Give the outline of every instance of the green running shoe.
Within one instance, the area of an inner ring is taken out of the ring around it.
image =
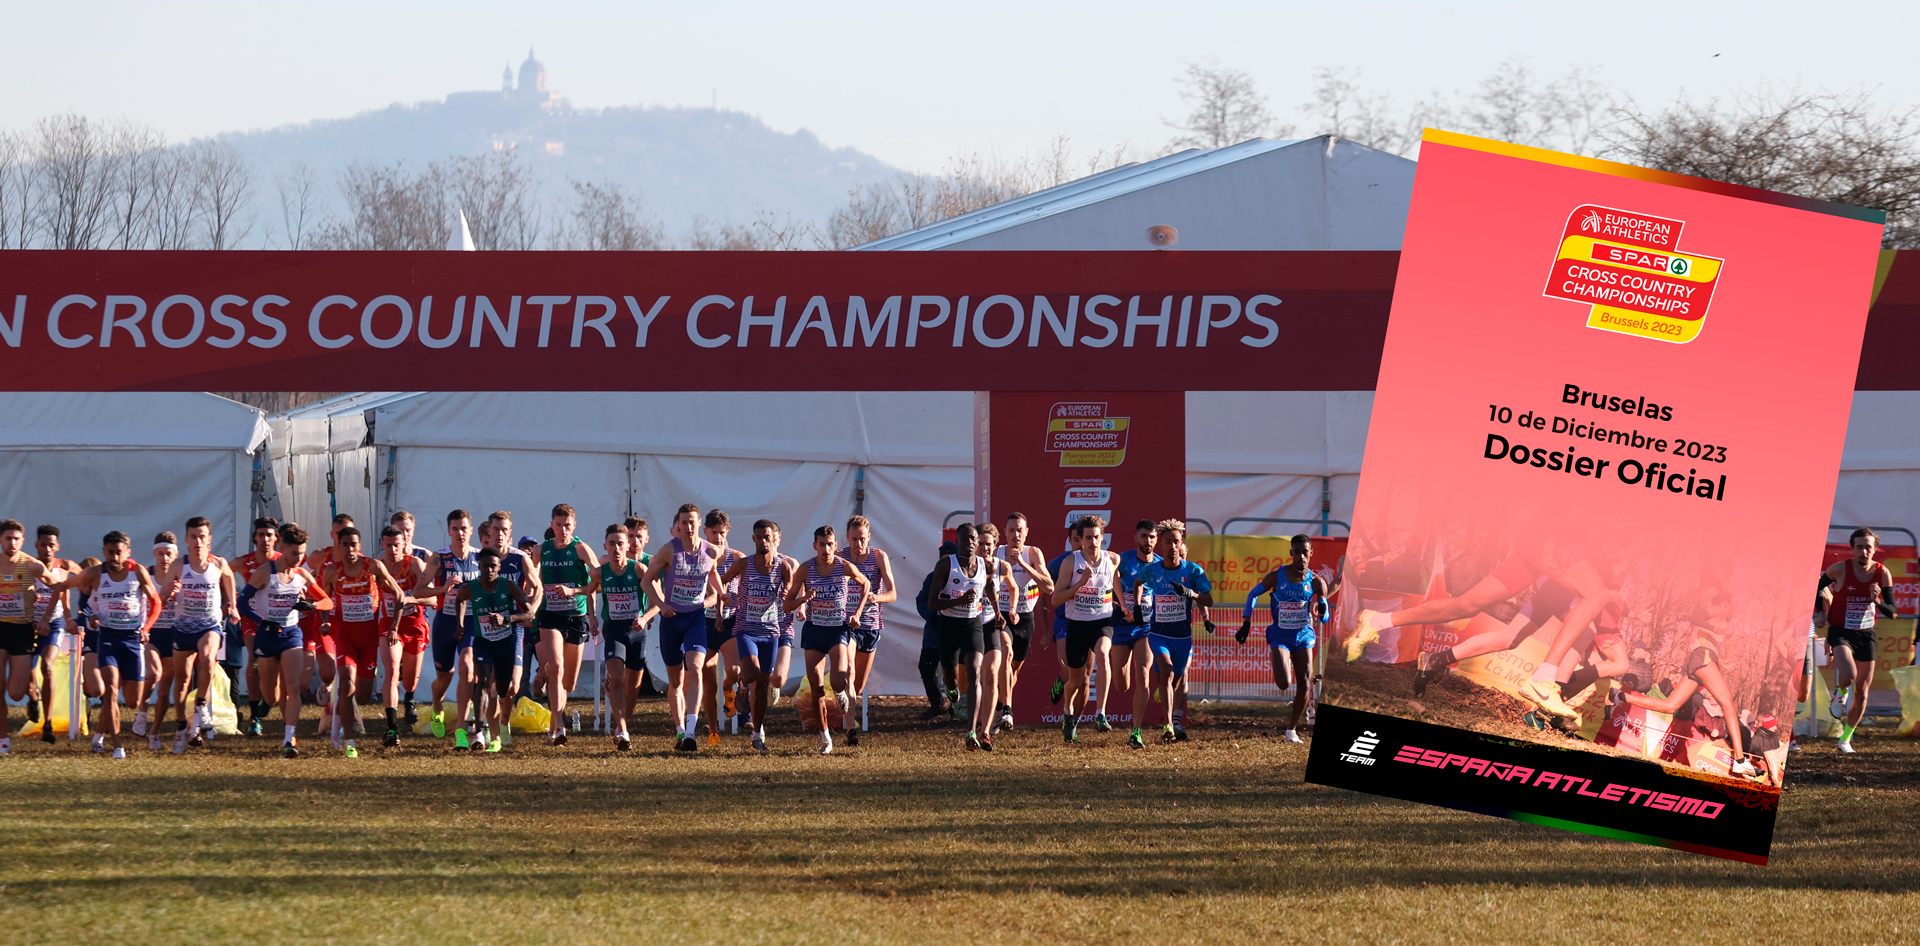
[[[1160,741],[1164,744],[1171,744],[1177,741],[1176,729],[1170,724],[1163,726]]]
[[[470,748],[470,738],[467,729],[460,729],[455,732],[454,750],[465,750]]]
[[[1070,744],[1077,743],[1080,741],[1077,736],[1077,721],[1071,717],[1064,721],[1062,726],[1063,742]]]
[[[350,743],[345,746],[344,753],[345,757],[349,759],[358,759],[359,753],[355,745]]]
[[[1128,742],[1129,747],[1135,749],[1143,749],[1145,746],[1141,728],[1134,728],[1131,732]]]
[[[1050,690],[1050,702],[1058,706],[1063,697],[1065,684],[1064,679],[1056,678]]]
[[[496,737],[491,740],[483,751],[489,753],[497,753],[501,751],[503,746],[503,742],[500,738]]]
[[[1105,733],[1109,731],[1113,728],[1105,713],[1097,713],[1095,717],[1095,727],[1097,732]]]
[[[445,738],[446,734],[445,715],[443,711],[433,713],[431,718],[430,731],[435,738]]]

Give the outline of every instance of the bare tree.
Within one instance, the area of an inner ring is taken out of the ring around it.
[[[131,155],[127,164],[126,189],[130,203],[133,189],[144,191],[144,208],[140,217],[129,217],[128,243],[130,247],[176,250],[193,248],[198,241],[200,220],[204,209],[198,195],[190,159],[182,149],[152,149]]]
[[[0,131],[0,249],[28,248],[33,236],[32,213],[37,164],[32,160],[30,146],[24,136],[11,131]]]
[[[1551,81],[1544,81],[1523,59],[1514,58],[1497,65],[1471,92],[1434,93],[1413,103],[1404,113],[1396,110],[1389,95],[1361,86],[1359,73],[1322,66],[1316,70],[1314,97],[1302,107],[1312,133],[1336,135],[1398,154],[1411,155],[1418,151],[1423,129],[1429,127],[1590,155],[1597,142],[1596,135],[1613,105],[1612,92],[1599,82],[1592,68],[1578,67]]]
[[[448,195],[454,206],[465,213],[476,250],[531,250],[538,244],[541,230],[541,214],[531,167],[517,160],[517,148],[474,156],[454,157],[446,163]]]
[[[322,226],[319,188],[317,178],[311,167],[302,162],[296,162],[286,170],[275,175],[275,183],[279,198],[285,248],[291,250],[310,249],[311,235],[316,228]]]
[[[192,182],[199,234],[203,248],[217,250],[230,249],[250,235],[253,224],[248,208],[251,200],[254,173],[234,147],[226,142],[209,139],[186,146],[182,155]]]
[[[347,220],[330,222],[314,231],[313,247],[323,249],[378,250],[444,250],[452,233],[443,172],[439,165],[431,164],[415,174],[401,161],[391,165],[350,164],[340,177],[340,189],[346,205]]]
[[[1308,120],[1308,131],[1313,134],[1330,134],[1373,147],[1399,154],[1409,153],[1418,142],[1419,128],[1409,129],[1407,119],[1393,112],[1389,95],[1361,87],[1360,72],[1321,66],[1315,70],[1313,99],[1303,105],[1302,110]]]
[[[1074,153],[1066,136],[1058,136],[1039,154],[1010,161],[973,152],[953,156],[939,175],[907,174],[890,181],[867,182],[850,190],[848,201],[830,214],[826,233],[816,235],[822,247],[847,248],[978,210],[1074,179]],[[1094,151],[1084,162],[1090,174],[1124,164],[1127,145]]]
[[[665,242],[663,229],[646,209],[642,195],[630,191],[618,184],[597,184],[569,180],[576,196],[561,238],[566,248],[580,250],[611,250],[628,251],[661,249]]]
[[[1269,108],[1267,98],[1256,89],[1252,77],[1242,70],[1222,67],[1213,62],[1188,64],[1178,81],[1180,98],[1189,108],[1188,114],[1177,121],[1166,121],[1167,125],[1181,133],[1170,142],[1169,151],[1187,148],[1218,148],[1270,134],[1282,137],[1291,133],[1291,128],[1277,124]]]
[[[56,249],[88,249],[103,246],[114,231],[116,196],[121,184],[120,159],[111,149],[109,129],[75,112],[45,118],[36,123],[33,159],[38,170],[35,216],[44,247]]]
[[[1643,111],[1630,101],[1621,106],[1605,138],[1605,157],[1673,172],[1880,210],[1889,216],[1882,245],[1889,248],[1913,248],[1920,244],[1920,109],[1891,111],[1876,107],[1865,93],[1774,93],[1765,91],[1729,102],[1692,103],[1684,99],[1661,111]]]

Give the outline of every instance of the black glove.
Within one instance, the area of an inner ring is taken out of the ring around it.
[[[1204,618],[1203,619],[1203,625],[1209,635],[1217,636],[1218,633],[1213,622]]]
[[[1179,597],[1189,599],[1194,597],[1196,593],[1183,584],[1172,584],[1172,591]]]
[[[262,620],[257,622],[256,633],[278,633],[284,628],[280,622],[271,620]]]
[[[1235,636],[1236,643],[1244,644],[1248,641],[1250,634],[1250,621],[1244,620]]]
[[[315,610],[315,605],[306,599],[301,598],[295,600],[291,606],[292,610],[304,612]]]

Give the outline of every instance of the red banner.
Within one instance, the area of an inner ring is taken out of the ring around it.
[[[0,347],[14,367],[7,383],[18,390],[425,389],[646,390],[1036,390],[1065,388],[1074,364],[1095,365],[1102,389],[1180,391],[1204,376],[1212,390],[1369,388],[1391,290],[1396,254],[1327,252],[597,253],[0,251]],[[1322,357],[1294,359],[1285,372],[1272,371],[1282,335],[1305,325]]]

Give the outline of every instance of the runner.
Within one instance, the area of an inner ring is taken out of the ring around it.
[[[701,669],[705,664],[707,647],[704,606],[711,597],[725,593],[715,570],[715,548],[697,535],[701,513],[696,505],[688,502],[677,510],[671,529],[673,537],[656,552],[647,569],[645,582],[660,611],[660,639],[663,658],[667,664],[669,711],[676,727],[675,750],[694,753],[699,747],[692,734],[701,703]],[[700,655],[689,668],[686,655],[696,653]]]
[[[329,610],[321,610],[315,617],[314,634],[305,635],[304,644],[308,658],[310,676],[303,687],[312,691],[322,709],[316,734],[329,734],[332,730],[332,709],[336,699],[331,689],[336,679],[336,660],[322,644],[331,633],[335,615]],[[308,555],[305,565],[310,574],[322,577],[328,568],[345,557],[339,541],[340,531],[354,525],[354,518],[346,513],[335,514],[330,523],[330,545]],[[353,723],[359,724],[357,715]]]
[[[1311,571],[1312,538],[1302,533],[1291,539],[1291,561],[1263,577],[1247,594],[1241,627],[1235,639],[1244,644],[1249,637],[1252,611],[1260,595],[1271,593],[1271,622],[1265,631],[1274,683],[1281,690],[1295,689],[1290,718],[1283,737],[1289,742],[1302,743],[1298,730],[1310,698],[1309,685],[1312,678],[1312,651],[1317,641],[1316,621],[1327,620],[1329,588],[1324,580]]]
[[[474,638],[472,643],[473,663],[478,680],[475,692],[477,703],[485,691],[492,693],[489,718],[494,734],[483,750],[494,754],[502,750],[502,734],[507,732],[523,666],[525,625],[533,624],[536,606],[513,579],[502,573],[503,554],[491,544],[477,554],[480,576],[457,587],[457,597],[467,604]]]
[[[1069,558],[1062,560],[1056,574],[1055,589],[1050,599],[1056,608],[1064,604],[1068,624],[1064,645],[1068,674],[1062,726],[1063,741],[1078,744],[1077,728],[1079,715],[1085,709],[1088,661],[1097,648],[1104,647],[1114,631],[1116,616],[1115,591],[1119,555],[1100,547],[1106,523],[1100,517],[1088,515],[1076,520],[1074,527],[1080,546]]]
[[[1836,748],[1840,753],[1854,753],[1850,740],[1864,715],[1873,678],[1876,642],[1875,624],[1878,617],[1894,618],[1892,575],[1885,565],[1875,560],[1879,537],[1873,529],[1856,528],[1848,538],[1854,554],[1850,560],[1833,564],[1821,575],[1820,588],[1834,588],[1829,609],[1827,642],[1834,665],[1835,685],[1830,709],[1833,717],[1843,722]]]
[[[412,513],[404,509],[394,512],[389,518],[389,525],[402,529],[402,548],[406,554],[420,561],[423,567],[422,574],[429,580],[422,583],[421,587],[431,587],[431,581],[439,579],[440,569],[437,553],[427,547],[416,544],[416,520]],[[412,672],[400,675],[410,684],[402,688],[402,713],[399,721],[401,730],[411,730],[418,724],[418,716],[414,698],[417,692],[418,678],[422,664],[416,651]],[[439,596],[421,595],[418,615],[430,638],[432,619],[440,610],[441,600]],[[392,679],[400,670],[385,663],[389,655],[383,652],[382,657],[386,677]],[[389,563],[389,569],[397,578],[401,577],[397,564]],[[430,642],[423,641],[422,647]]]
[[[837,556],[837,536],[829,524],[815,529],[813,546],[816,554],[801,565],[797,580],[789,580],[783,609],[793,613],[805,604],[808,616],[799,634],[808,681],[817,699],[824,699],[828,673],[845,729],[845,741],[850,747],[859,745],[851,686],[853,641],[849,618],[862,612],[871,594],[871,585],[855,564]],[[823,702],[820,706],[822,739],[821,754],[830,753],[834,747]],[[743,607],[761,607],[764,621],[773,617],[770,604],[743,597]],[[755,539],[758,544],[760,528],[756,522]],[[777,540],[778,526],[769,522]]]
[[[853,651],[850,700],[864,702],[878,645],[884,628],[883,605],[896,601],[898,597],[890,558],[886,552],[872,547],[872,524],[864,515],[853,515],[846,523],[846,545],[841,555],[858,569],[865,578],[870,589],[869,602],[849,624]]]
[[[1193,648],[1192,609],[1196,602],[1201,609],[1202,622],[1209,634],[1217,633],[1206,612],[1212,605],[1211,582],[1199,564],[1186,559],[1186,532],[1183,519],[1167,519],[1157,524],[1155,544],[1156,561],[1142,575],[1152,602],[1152,611],[1142,615],[1150,618],[1149,645],[1154,656],[1155,672],[1152,688],[1159,690],[1164,686],[1165,713],[1161,741],[1165,744],[1186,739],[1182,715],[1185,706],[1187,675]],[[1144,748],[1141,720],[1137,716],[1128,744],[1135,749]],[[1145,702],[1136,698],[1136,708]]]
[[[1065,642],[1067,634],[1068,621],[1064,608],[1054,605],[1050,594],[1047,599],[1051,620],[1057,667],[1057,677],[1050,689],[1050,700],[1055,706],[1061,703],[1069,674]],[[1070,524],[1066,550],[1047,561],[1047,571],[1050,576],[1057,576],[1063,563],[1071,559],[1079,549],[1080,531],[1076,525]]]
[[[32,664],[37,651],[36,638],[48,639],[51,632],[50,621],[36,621],[38,589],[48,588],[57,594],[67,586],[67,582],[56,578],[51,581],[47,566],[33,556],[24,553],[25,528],[17,519],[0,520],[0,674],[5,674],[5,694],[10,701],[22,701],[28,696],[33,679]],[[0,754],[11,753],[10,721],[0,717]]]
[[[182,753],[189,746],[197,747],[212,737],[213,727],[209,711],[209,697],[217,651],[224,645],[223,630],[228,620],[238,618],[236,579],[227,561],[211,553],[211,524],[206,517],[196,516],[185,522],[186,555],[169,565],[158,581],[173,606],[173,658],[168,670],[196,695],[191,727],[184,720],[175,737],[174,754]],[[165,706],[164,702],[157,705],[155,741]],[[164,685],[158,689],[163,702],[175,695]]]
[[[1010,591],[1003,590],[1000,603],[1001,612],[1009,617],[1007,659],[1002,662],[998,688],[1002,696],[999,710],[1001,728],[1011,728],[1013,724],[1012,707],[1019,672],[1029,653],[1034,627],[1036,605],[1043,595],[1050,596],[1053,590],[1052,575],[1039,548],[1026,544],[1029,533],[1029,523],[1025,514],[1014,512],[1005,517],[1006,543],[995,549],[994,557],[1010,565]]]
[[[413,705],[421,671],[421,656],[428,648],[432,632],[428,617],[437,610],[434,597],[425,593],[430,587],[437,560],[414,555],[405,526],[394,524],[383,529],[381,564],[397,582],[401,594],[383,599],[384,615],[394,630],[381,649],[386,670],[382,698],[386,721],[383,746],[397,747],[402,729],[413,725],[417,718]],[[404,693],[405,717],[399,712]]]
[[[471,650],[464,640],[465,626],[462,604],[454,592],[458,586],[478,576],[477,549],[471,545],[473,530],[471,514],[463,509],[454,509],[446,516],[448,544],[436,553],[434,561],[436,568],[432,585],[422,591],[442,602],[431,620],[430,644],[436,675],[430,690],[430,732],[437,738],[446,738],[447,720],[443,707],[447,690],[452,686],[456,693],[456,721],[466,721],[471,697]],[[456,737],[456,749],[467,748],[465,728]]]
[[[381,603],[384,598],[404,599],[400,586],[380,561],[361,554],[361,534],[356,527],[344,526],[334,539],[339,553],[320,575],[320,586],[338,603],[328,635],[322,643],[322,652],[336,661],[336,671],[331,746],[344,751],[347,758],[359,757],[354,735],[362,729],[357,693],[359,677],[374,674],[383,636],[389,644],[397,638],[398,619],[385,617]]]
[[[243,594],[255,571],[279,557],[276,547],[278,523],[274,518],[262,517],[253,521],[252,548],[247,554],[232,562],[230,568],[235,577],[237,587]],[[256,664],[253,659],[253,641],[257,629],[255,620],[247,615],[247,609],[242,608],[240,630],[246,662],[246,684],[249,701],[250,718],[245,725],[245,734],[257,736],[262,733],[265,721],[273,705],[260,697],[263,692]]]
[[[741,665],[733,634],[739,588],[737,582],[725,584],[723,593],[715,596],[705,609],[707,632],[707,651],[700,669],[702,684],[704,688],[703,709],[708,725],[708,745],[717,746],[721,740],[720,694],[724,693],[726,718],[736,716],[737,700],[735,689],[740,679]],[[723,573],[745,555],[727,546],[731,517],[721,509],[708,511],[704,521],[703,536],[715,550],[715,571]],[[716,667],[723,667],[723,679],[718,687],[708,686],[713,680]]]
[[[282,752],[286,758],[298,757],[296,729],[300,717],[301,691],[310,652],[305,648],[300,620],[302,612],[327,613],[333,604],[312,574],[300,563],[305,560],[308,534],[293,521],[278,525],[276,532],[278,554],[254,569],[241,593],[241,611],[255,622],[252,649],[261,685],[261,699],[268,704],[280,703],[284,728]]]
[[[969,522],[956,528],[956,553],[941,560],[935,567],[931,608],[939,613],[942,656],[969,671],[964,697],[970,710],[965,748],[992,750],[990,733],[983,735],[982,718],[991,721],[991,711],[982,714],[982,658],[994,640],[986,631],[990,625],[996,632],[1005,623],[997,608],[997,598],[989,584],[993,571],[980,554],[978,528]]]
[[[144,649],[145,677],[135,690],[139,695],[131,731],[136,735],[148,735],[148,705],[156,701],[163,670],[172,662],[175,671],[167,683],[168,689],[165,699],[180,707],[184,698],[184,667],[188,654],[176,654],[173,628],[175,615],[170,586],[161,582],[161,576],[168,572],[179,557],[178,539],[172,531],[163,531],[155,535],[153,553],[154,564],[148,571],[162,597],[161,607],[150,634],[149,645]],[[156,713],[153,728],[156,737],[165,715]],[[182,718],[180,728],[184,732],[187,724]]]
[[[653,617],[654,609],[647,607],[641,577],[647,563],[645,559],[637,562],[628,557],[633,548],[632,535],[627,525],[616,524],[607,526],[604,543],[609,559],[596,567],[584,593],[590,602],[595,594],[600,596],[599,633],[604,643],[604,667],[607,678],[616,750],[627,751],[631,745],[628,729],[637,686],[628,682],[629,673],[635,677],[644,674],[644,632],[635,630]]]
[[[778,524],[764,518],[754,523],[752,534],[755,553],[736,559],[720,577],[724,585],[739,589],[733,630],[741,662],[741,678],[747,686],[751,749],[764,753],[769,751],[765,740],[765,720],[776,661],[780,659],[783,613],[791,613],[785,604],[796,600],[799,582],[795,579],[800,570],[793,559],[779,553],[781,534]],[[823,752],[832,748],[823,720]]]
[[[513,547],[513,523],[510,511],[498,510],[489,516],[483,527],[484,547],[493,550],[498,561],[498,576],[517,586],[530,611],[537,611],[544,593],[538,579],[537,559],[529,555],[527,551]],[[470,658],[463,666],[469,672],[468,689],[475,718],[470,720],[462,707],[461,729],[456,732],[455,750],[475,746],[486,749],[491,743],[484,720],[494,715],[499,706],[482,711],[483,686],[492,682],[489,671],[480,666],[480,652],[474,648],[478,623],[474,609],[468,606],[460,648],[471,651]],[[525,678],[525,649],[523,628],[518,660],[520,672],[516,678],[515,695],[519,693],[518,680]],[[498,734],[503,744],[512,740],[510,730],[501,730]],[[496,653],[505,653],[501,638],[495,641],[493,648]],[[496,702],[499,697],[497,690],[487,690],[494,693]],[[527,545],[537,551],[537,542]]]
[[[568,744],[566,711],[569,692],[577,685],[584,644],[588,638],[587,597],[583,591],[600,562],[587,544],[573,534],[578,522],[572,505],[563,503],[554,506],[551,515],[553,537],[540,545],[540,573],[543,586],[542,605],[538,618],[539,638],[536,650],[540,664],[547,672],[547,693],[551,716],[549,745],[562,746]]]
[[[75,562],[57,557],[60,549],[60,530],[54,525],[42,525],[36,531],[36,557],[43,567],[45,581],[35,579],[35,651],[38,656],[37,692],[32,693],[29,705],[30,722],[51,719],[54,686],[52,668],[63,634],[67,631],[71,613],[71,591],[54,592],[47,582],[60,583],[81,569]],[[50,725],[43,725],[41,737],[43,742],[52,743],[56,740]],[[4,729],[0,729],[0,737],[5,735]]]
[[[988,744],[1004,719],[1010,722],[1010,713],[1002,714],[1010,695],[1000,690],[1011,647],[1011,618],[1003,603],[1012,601],[1013,583],[1011,566],[994,554],[999,545],[999,531],[991,522],[978,524],[975,554],[984,560],[988,571],[988,584],[984,593],[992,602],[993,610],[1004,619],[985,630],[987,648],[981,655],[979,672],[985,675],[978,688],[982,702],[969,713],[970,720],[984,719],[984,723],[977,728]]]
[[[91,599],[100,623],[96,644],[96,662],[101,680],[101,703],[96,730],[111,745],[113,759],[127,758],[120,741],[121,698],[136,706],[146,671],[144,648],[160,609],[161,597],[147,569],[130,558],[130,541],[125,534],[115,530],[104,535],[102,562],[53,588],[57,592],[71,586]],[[18,530],[18,523],[0,523],[0,534],[11,524]]]
[[[1095,724],[1097,732],[1108,732],[1112,727],[1106,712],[1109,695],[1122,680],[1132,693],[1134,729],[1138,729],[1146,712],[1149,674],[1153,659],[1147,639],[1151,626],[1154,603],[1145,580],[1147,569],[1158,560],[1154,550],[1157,523],[1143,518],[1135,524],[1136,547],[1119,554],[1115,600],[1118,613],[1112,641],[1096,650],[1099,662]]]
[[[929,709],[921,715],[922,720],[931,720],[947,714],[953,709],[949,701],[955,687],[954,665],[944,659],[939,644],[939,617],[931,606],[936,568],[928,573],[915,600],[916,609],[924,623],[918,667],[929,704]],[[942,542],[937,552],[937,561],[957,553],[958,547],[954,542]],[[941,676],[943,670],[945,675],[944,685]]]

